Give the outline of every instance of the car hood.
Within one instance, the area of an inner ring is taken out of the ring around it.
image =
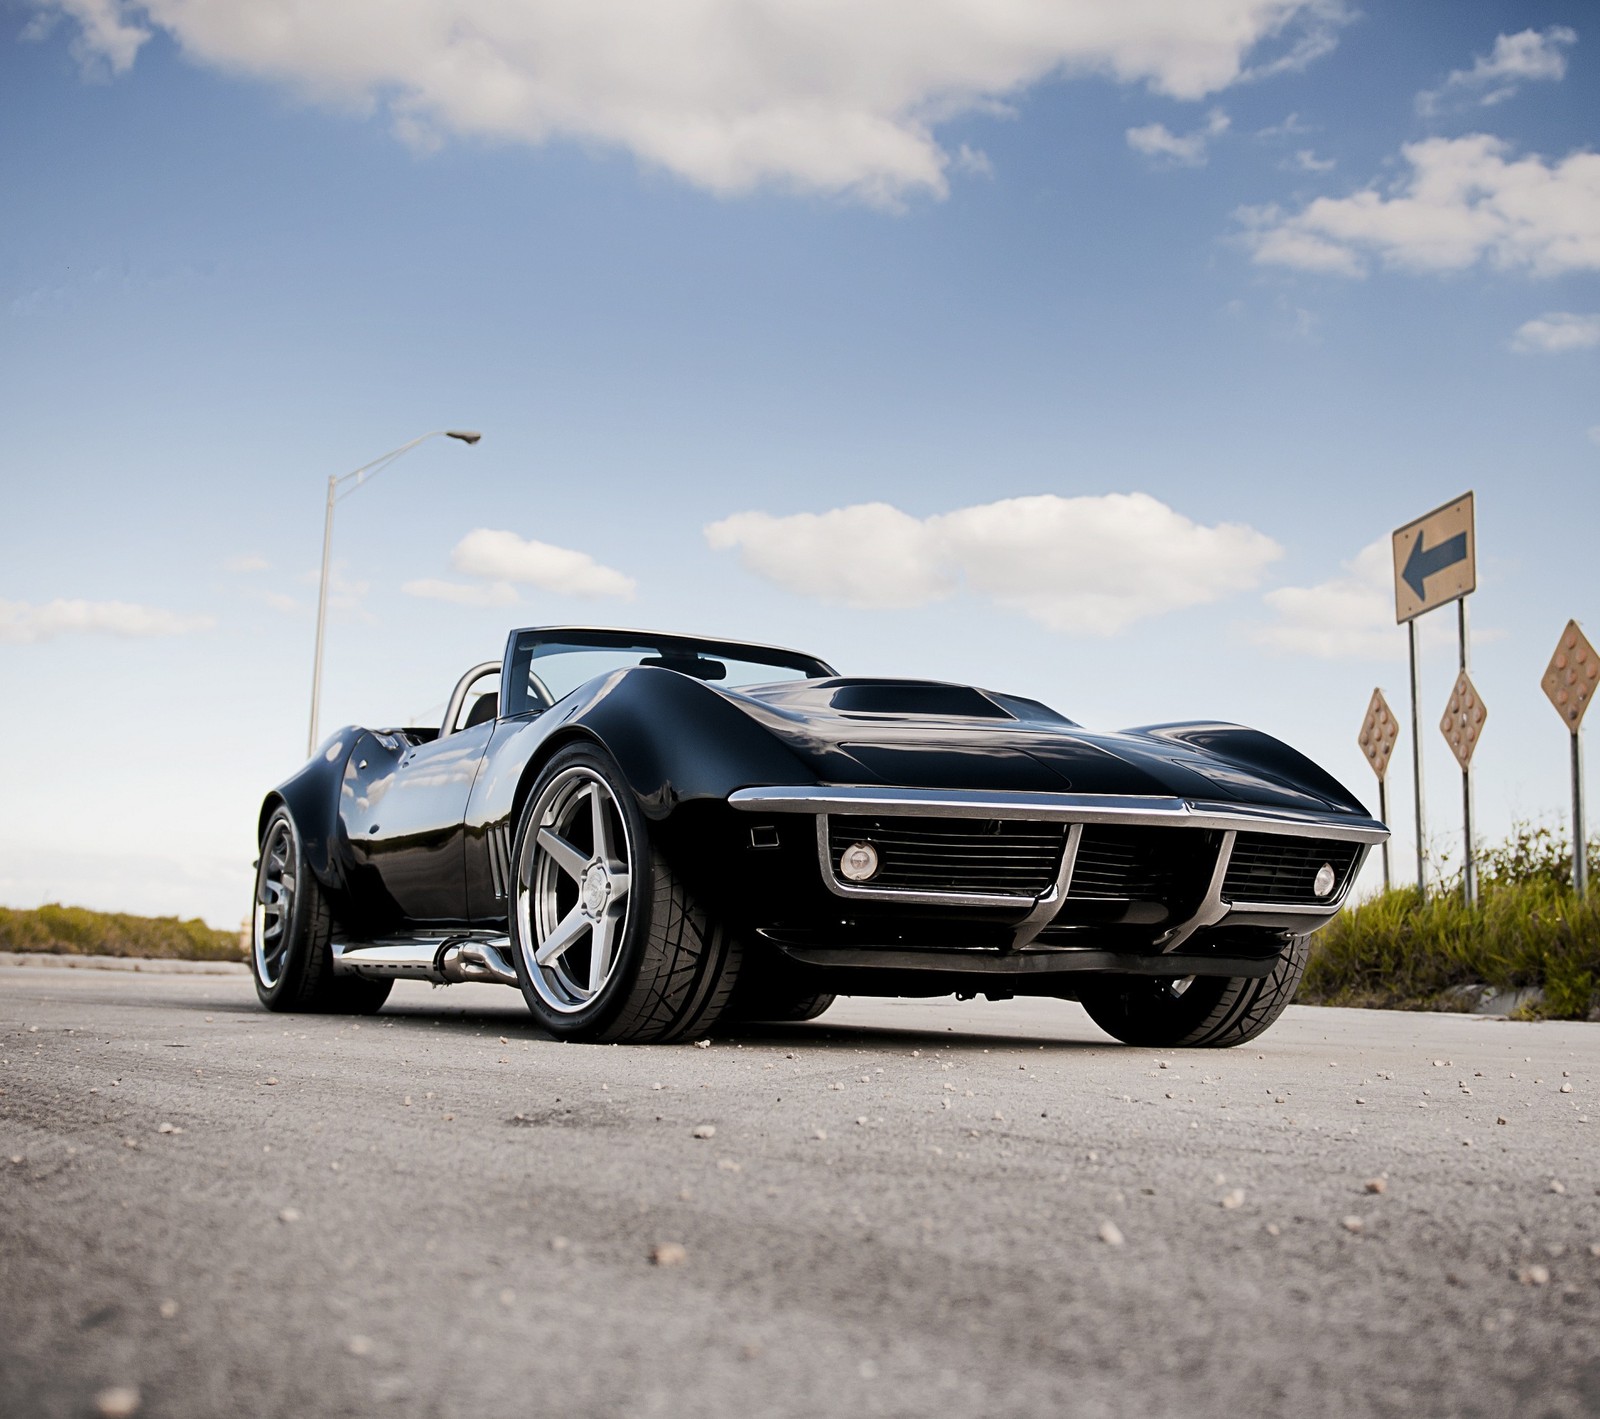
[[[1231,726],[1174,726],[1106,733],[1086,730],[1038,703],[966,686],[924,681],[833,678],[722,692],[800,757],[822,782],[938,789],[1168,796],[1312,811],[1365,812],[1338,784],[1276,740]],[[1214,731],[1202,747],[1182,732],[1190,728]],[[1258,740],[1281,753],[1250,752]]]

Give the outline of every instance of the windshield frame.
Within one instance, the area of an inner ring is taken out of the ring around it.
[[[582,626],[549,626],[518,629],[509,635],[502,676],[502,717],[541,712],[548,707],[539,703],[527,692],[528,670],[535,660],[535,652],[541,645],[559,645],[578,648],[653,651],[656,655],[703,656],[771,666],[776,671],[798,671],[804,680],[834,677],[838,672],[825,661],[802,651],[758,643],[644,630]]]

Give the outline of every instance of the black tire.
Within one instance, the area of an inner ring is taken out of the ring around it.
[[[536,779],[524,806],[515,840],[510,929],[513,957],[525,1002],[542,1027],[560,1038],[595,1042],[670,1043],[704,1036],[727,1010],[743,956],[737,938],[699,906],[651,840],[648,824],[616,762],[599,745],[573,744],[555,754]]]
[[[1189,1047],[1228,1048],[1255,1039],[1277,1020],[1294,996],[1308,959],[1309,936],[1293,937],[1269,975],[1261,978],[1227,977],[1191,977],[1183,982],[1144,977],[1118,977],[1083,993],[1081,1003],[1098,1026],[1121,1041],[1137,1046],[1160,1048]]]
[[[270,818],[262,837],[252,918],[251,968],[258,999],[271,1012],[376,1013],[386,999],[394,982],[333,975],[331,943],[333,920],[325,895],[306,863],[297,827],[287,807],[279,806]]]
[[[818,1018],[835,1002],[836,994],[813,991],[802,984],[786,980],[782,974],[774,977],[757,974],[748,964],[723,1023],[801,1023]]]

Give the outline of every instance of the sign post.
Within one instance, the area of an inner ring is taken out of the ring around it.
[[[1358,743],[1378,779],[1380,821],[1387,822],[1388,816],[1386,785],[1386,773],[1399,731],[1399,727],[1380,689],[1375,687],[1358,739]],[[1386,837],[1382,847],[1383,886],[1386,892],[1392,889],[1389,841]]]
[[[1425,801],[1420,720],[1420,683],[1416,621],[1422,614],[1454,600],[1459,602],[1460,670],[1465,671],[1468,661],[1467,625],[1464,598],[1476,589],[1474,494],[1470,492],[1395,530],[1392,539],[1397,623],[1407,626],[1410,670],[1412,743],[1416,833],[1417,886],[1420,893],[1426,892],[1426,846]]]
[[[1581,722],[1600,682],[1600,657],[1575,620],[1568,622],[1542,680],[1545,693],[1568,727],[1571,743],[1573,826],[1572,874],[1574,888],[1580,899],[1587,895],[1587,850],[1583,792]]]
[[[1462,770],[1464,830],[1463,895],[1467,907],[1476,906],[1477,888],[1472,820],[1473,801],[1470,761],[1486,719],[1486,707],[1471,681],[1465,667],[1460,672],[1440,725],[1441,730]]]

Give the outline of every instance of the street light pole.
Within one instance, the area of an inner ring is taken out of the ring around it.
[[[314,663],[307,753],[308,757],[316,752],[330,562],[331,537],[335,503],[381,471],[398,458],[429,439],[442,436],[474,445],[482,438],[477,431],[454,430],[436,430],[423,435],[342,476],[330,475],[328,481],[318,603]]]

